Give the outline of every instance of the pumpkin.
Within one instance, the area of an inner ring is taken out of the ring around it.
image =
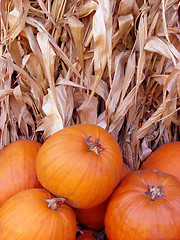
[[[171,175],[154,170],[145,170],[138,172],[133,172],[126,176],[113,193],[109,200],[107,207],[105,218],[105,230],[108,240],[121,240],[125,239],[132,240],[132,239],[145,240],[149,239],[158,240],[162,239],[171,240],[180,239],[180,183],[178,179]]]
[[[76,236],[77,227],[76,218],[73,210],[59,199],[55,198],[47,191],[44,189],[33,188],[35,189],[27,189],[20,192],[16,194],[10,198],[1,206],[0,217],[0,240],[40,240],[44,239],[53,240],[74,240]]]
[[[48,189],[52,194],[58,197],[64,197],[69,205],[76,208],[91,208],[100,204],[108,198],[116,187],[121,179],[122,167],[122,156],[120,148],[115,139],[105,130],[99,126],[86,124],[79,124],[62,129],[55,133],[45,141],[37,155],[37,161],[36,165],[38,178],[44,188]]]
[[[86,228],[92,229],[98,231],[103,229],[104,227],[104,220],[106,209],[106,205],[107,207],[108,200],[105,201],[99,205],[92,208],[86,209],[74,209],[76,215],[77,221],[80,225]]]
[[[155,150],[155,151],[150,154],[148,158],[144,161],[141,167],[142,170],[148,169],[151,170],[157,170],[176,176],[180,181],[180,142],[171,142],[162,145]]]
[[[88,229],[84,229],[86,230],[83,230],[83,233],[77,236],[76,240],[96,240],[96,239],[93,234],[97,233],[96,232],[92,230]]]
[[[39,150],[41,146],[41,144],[33,140],[27,140],[21,139],[23,140],[18,140],[11,143],[5,147],[0,150],[0,206],[9,198],[18,192],[26,189],[31,188],[42,187],[37,177],[36,170],[36,157]]]

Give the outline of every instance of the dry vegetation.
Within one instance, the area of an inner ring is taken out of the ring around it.
[[[46,0],[1,0],[0,13],[1,38],[0,53],[0,141],[1,147],[17,139],[24,138],[34,139],[42,142],[49,136],[58,130],[71,125],[81,123],[97,124],[109,131],[120,144],[125,162],[127,162],[131,169],[138,169],[140,163],[158,146],[166,142],[179,140],[180,110],[180,25],[179,0],[87,0],[82,1],[74,0]]]

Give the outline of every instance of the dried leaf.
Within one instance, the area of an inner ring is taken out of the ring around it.
[[[52,37],[53,36],[48,35],[50,43],[51,43],[54,48],[54,50],[62,59],[67,65],[81,80],[82,77],[81,76],[74,66],[70,61],[66,55],[62,50],[61,47],[60,49],[56,42]],[[28,17],[27,16],[26,22],[31,25],[37,28],[39,32],[43,32],[47,33],[46,29],[45,29],[41,23],[32,18]]]
[[[84,124],[84,123],[88,124],[92,124],[96,125],[97,121],[97,113],[98,99],[95,97],[94,96],[89,104],[88,103],[88,98],[86,98],[77,110],[79,118],[79,123]]]
[[[40,64],[39,60],[35,54],[34,53],[30,53],[32,54],[26,55],[24,56],[23,61],[22,63],[24,67],[26,67],[28,71],[30,74],[42,88],[45,93],[46,93],[47,86],[47,82],[45,81],[42,67],[42,64]]]
[[[163,40],[154,36],[153,36],[149,38],[144,48],[146,50],[151,52],[155,52],[168,58],[169,60],[170,58],[173,62],[174,66],[176,65],[176,61],[174,56],[173,54],[166,44],[165,44]]]
[[[35,124],[31,114],[28,110],[26,105],[25,104],[21,105],[17,102],[15,97],[13,96],[11,96],[10,99],[10,104],[9,102],[10,108],[10,117],[11,121],[13,121],[18,124],[18,129],[19,127],[20,133],[18,139],[23,137],[24,138],[29,139],[30,137],[34,137],[31,134],[33,133],[34,135],[35,128]],[[29,132],[29,127],[31,127],[32,132]],[[17,131],[18,133],[18,130]]]
[[[10,47],[9,51],[11,55],[11,58],[12,56],[14,62],[20,67],[22,66],[22,62],[23,50],[20,45],[19,40],[18,42],[16,38],[15,40],[12,41]]]
[[[79,21],[76,17],[72,16],[68,18],[68,22],[71,30],[76,47],[77,51],[78,58],[82,68],[82,69],[84,73],[84,65],[83,48],[83,39],[84,29],[84,25],[80,20]]]
[[[92,13],[93,12],[97,10],[98,6],[98,4],[93,0],[89,0],[91,1],[88,1],[84,4],[80,6],[79,11],[79,17],[82,18],[86,17]]]
[[[54,98],[51,89],[48,89],[48,94],[44,96],[42,108],[46,116],[43,118],[43,122],[44,138],[47,138],[54,133],[59,130],[63,128],[64,128],[65,124],[65,117],[64,119],[66,104],[66,98],[64,88],[63,86],[59,86],[55,89],[58,90],[57,99],[58,97],[58,103],[59,107],[61,104],[61,115],[54,100]]]
[[[123,16],[119,16],[118,20],[119,28],[119,29],[113,37],[112,42],[113,40],[113,49],[116,46],[124,34],[126,34],[128,30],[132,25],[133,27],[133,15],[131,14],[130,14]]]
[[[52,16],[53,18],[56,22],[63,16],[65,9],[67,1],[68,0],[61,0],[63,1],[56,0],[54,2],[53,0],[52,9]]]
[[[110,126],[109,128],[109,132],[111,132],[115,129],[122,118],[124,118],[124,117],[131,106],[134,105],[134,102],[136,94],[136,88],[133,88],[130,92],[124,99],[121,103],[117,108],[115,113],[113,121]]]
[[[135,61],[135,52],[132,52],[128,59],[126,69],[124,78],[123,87],[121,95],[121,99],[120,102],[122,102],[129,87],[131,82],[133,82],[133,78],[135,73],[136,62]]]
[[[20,36],[22,36],[26,38],[27,38],[29,45],[33,53],[38,57],[40,63],[41,65],[42,59],[42,54],[40,50],[40,48],[38,44],[37,39],[35,37],[31,27],[28,27],[24,28],[20,34]]]
[[[177,91],[180,98],[180,72],[177,77]]]
[[[146,10],[145,10],[140,19],[139,27],[137,35],[139,48],[139,54],[137,66],[137,70],[136,85],[137,86],[136,91],[136,95],[141,82],[144,78],[143,73],[143,69],[144,71],[146,61],[145,60],[145,53],[144,49],[145,41],[147,37],[147,33],[146,18]]]
[[[166,109],[169,103],[169,99],[165,99],[167,100],[163,102],[154,114],[152,114],[152,116],[144,123],[142,127],[138,129],[137,133],[136,140],[134,143],[134,144],[138,144],[137,143],[144,135],[150,126],[159,120],[162,116],[162,115]]]
[[[135,4],[135,0],[129,0],[131,1],[126,0],[122,0],[119,5],[119,15],[126,15],[130,13],[132,9],[134,4]]]
[[[107,61],[107,41],[106,30],[105,19],[105,15],[103,7],[103,4],[100,2],[97,10],[93,17],[93,29],[94,49],[94,62],[95,80],[93,90],[91,93],[89,100],[89,102],[90,102],[94,94],[99,83],[106,65]]]
[[[126,62],[129,55],[129,53],[127,52],[122,52],[115,57],[115,72],[111,88],[106,104],[106,112],[108,125],[110,123],[112,114],[114,113],[120,98],[123,86],[124,74],[124,70],[125,62]]]
[[[106,101],[108,97],[109,92],[108,90],[108,86],[106,82],[101,79],[100,80],[100,81],[97,87],[95,92],[97,92],[95,93],[102,97],[104,101]],[[95,78],[92,74],[91,78],[91,82],[89,88],[92,92],[94,90],[93,88],[94,86]]]
[[[146,159],[152,152],[151,148],[148,147],[148,143],[147,143],[145,138],[144,138],[140,147],[139,152],[139,157],[140,161],[142,161]]]
[[[4,98],[5,96],[12,95],[13,91],[13,89],[4,89],[0,90],[0,100]]]
[[[9,17],[10,23],[9,23],[11,27],[7,35],[7,38],[11,40],[14,40],[17,36],[23,29],[25,25],[25,23],[28,13],[30,5],[29,0],[26,0],[22,1],[15,1],[15,7],[13,11],[9,13]],[[10,17],[11,16],[13,17]]]
[[[164,32],[167,40],[170,41],[169,39],[167,27],[166,18],[165,14],[167,5],[167,1],[163,0],[162,1],[162,14],[163,22]]]

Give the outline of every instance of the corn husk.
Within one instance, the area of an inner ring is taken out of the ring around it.
[[[142,162],[151,152],[164,143],[180,140],[180,119],[179,115],[180,103],[180,31],[179,1],[151,0],[144,1],[138,0],[109,0],[57,1],[1,0],[1,12],[0,79],[0,146],[2,147],[13,141],[23,138],[34,139],[43,143],[47,138],[60,129],[76,124],[86,123],[98,125],[107,130],[116,140],[120,145],[125,163],[133,170],[137,170]]]

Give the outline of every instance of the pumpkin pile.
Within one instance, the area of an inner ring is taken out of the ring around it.
[[[178,167],[180,157],[178,143],[169,144],[161,147],[166,149],[163,157],[163,150],[157,149],[157,153],[152,153],[152,158],[143,163],[142,170],[133,173],[124,163],[119,145],[113,137],[105,130],[99,126],[86,124],[80,124],[65,128],[53,134],[42,144],[32,140],[19,140],[12,143],[0,150],[0,240],[41,240],[45,239],[54,240],[97,239],[105,239],[104,235],[108,240],[133,239],[145,240],[150,239],[162,239],[171,240],[180,239],[180,185]],[[169,150],[165,146],[173,148],[172,153],[168,155]],[[84,230],[78,233],[78,225]],[[169,158],[171,158],[171,166],[168,165]],[[102,229],[105,234],[99,234]],[[162,160],[164,164],[158,163]]]

